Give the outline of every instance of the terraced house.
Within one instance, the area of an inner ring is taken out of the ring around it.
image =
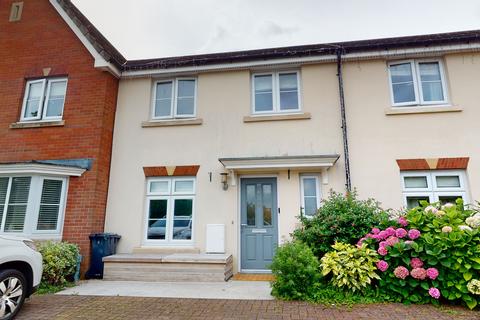
[[[88,263],[90,252],[89,233],[103,231],[110,164],[111,147],[120,67],[125,60],[69,1],[28,0],[24,1],[0,1],[0,129],[0,233],[25,236],[37,240],[66,240],[80,244],[85,267]]]
[[[386,208],[410,207],[422,200],[449,202],[461,196],[468,204],[480,198],[480,157],[477,142],[479,137],[480,31],[476,31],[347,42],[142,60],[126,61],[68,0],[31,0],[16,8],[17,1],[2,2],[0,32],[1,59],[7,62],[0,66],[1,113],[0,194],[1,232],[12,232],[34,237],[76,240],[88,255],[87,233],[104,230],[122,235],[117,255],[106,258],[106,279],[187,280],[227,279],[235,272],[267,272],[276,247],[290,237],[300,215],[312,216],[330,191],[357,190],[361,198],[374,197]],[[42,12],[47,19],[36,19],[33,12]],[[50,49],[62,40],[62,51]]]

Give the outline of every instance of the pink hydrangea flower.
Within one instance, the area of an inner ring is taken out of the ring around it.
[[[413,269],[418,268],[424,267],[423,266],[424,264],[422,260],[418,258],[417,259],[416,257],[411,259],[410,264]]]
[[[428,278],[432,280],[434,280],[438,277],[439,273],[437,269],[435,268],[429,268],[426,270],[427,276]]]
[[[456,206],[454,205],[456,204],[449,203],[447,203],[443,205],[442,208],[443,209],[448,209]]]
[[[386,242],[388,246],[392,246],[399,242],[399,239],[398,238],[394,236],[390,236],[386,241]]]
[[[387,262],[383,260],[381,260],[376,263],[377,268],[381,271],[384,272],[388,269],[389,266]]]
[[[380,255],[384,256],[388,254],[388,250],[384,247],[380,247],[377,251]]]
[[[388,247],[388,245],[387,241],[382,241],[379,243],[379,247],[384,247],[384,249],[387,245]]]
[[[414,241],[410,240],[406,240],[405,243],[406,245],[410,245],[414,243]]]
[[[428,212],[435,214],[436,214],[438,210],[436,207],[429,205],[431,206],[427,206],[424,211],[427,213],[430,213]]]
[[[408,222],[405,217],[399,217],[397,221],[401,226],[406,227],[408,224]]]
[[[380,229],[378,228],[372,228],[371,234],[372,233],[375,235],[380,233]]]
[[[380,238],[378,234],[374,234],[374,236],[373,234],[371,238],[376,239],[374,240],[379,240]]]
[[[409,272],[407,268],[402,266],[398,266],[394,271],[394,274],[397,278],[404,279],[409,275]]]
[[[387,232],[387,237],[394,236],[395,234],[395,228],[393,227],[387,227],[389,228],[385,229],[386,234]]]
[[[430,288],[428,292],[429,292],[429,295],[435,299],[439,299],[441,295],[439,289],[433,287],[431,288]]]
[[[420,237],[421,234],[420,231],[419,231],[415,229],[412,229],[408,231],[408,237],[412,240],[414,240]]]
[[[407,231],[406,230],[402,228],[398,228],[397,230],[396,228],[396,237],[400,238],[404,238],[407,234]]]
[[[413,268],[410,273],[412,277],[416,279],[423,280],[427,277],[427,271],[423,268]]]
[[[386,239],[388,236],[387,232],[385,231],[381,231],[378,235],[380,239]]]

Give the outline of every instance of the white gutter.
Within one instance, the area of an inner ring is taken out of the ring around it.
[[[267,60],[233,63],[216,64],[200,66],[194,66],[163,69],[152,69],[124,71],[121,74],[121,78],[150,77],[183,74],[187,73],[192,74],[201,72],[237,70],[267,67],[279,67],[306,64],[335,62],[337,58],[336,55],[316,55],[318,56],[298,57],[293,58],[271,59]],[[419,47],[402,49],[382,50],[354,53],[342,55],[342,61],[348,61],[382,59],[389,59],[411,57],[441,55],[447,53],[471,51],[480,51],[480,42],[469,44],[449,45],[426,47]]]

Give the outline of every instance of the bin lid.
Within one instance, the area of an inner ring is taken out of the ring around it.
[[[106,238],[104,239],[111,238],[120,239],[121,237],[120,235],[113,233],[93,233],[89,235],[89,238],[91,239]]]

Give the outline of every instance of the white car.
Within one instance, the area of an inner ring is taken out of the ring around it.
[[[31,240],[10,236],[0,235],[0,320],[8,320],[13,319],[20,309],[24,302],[39,286],[42,274],[42,256],[36,249],[35,245]]]

